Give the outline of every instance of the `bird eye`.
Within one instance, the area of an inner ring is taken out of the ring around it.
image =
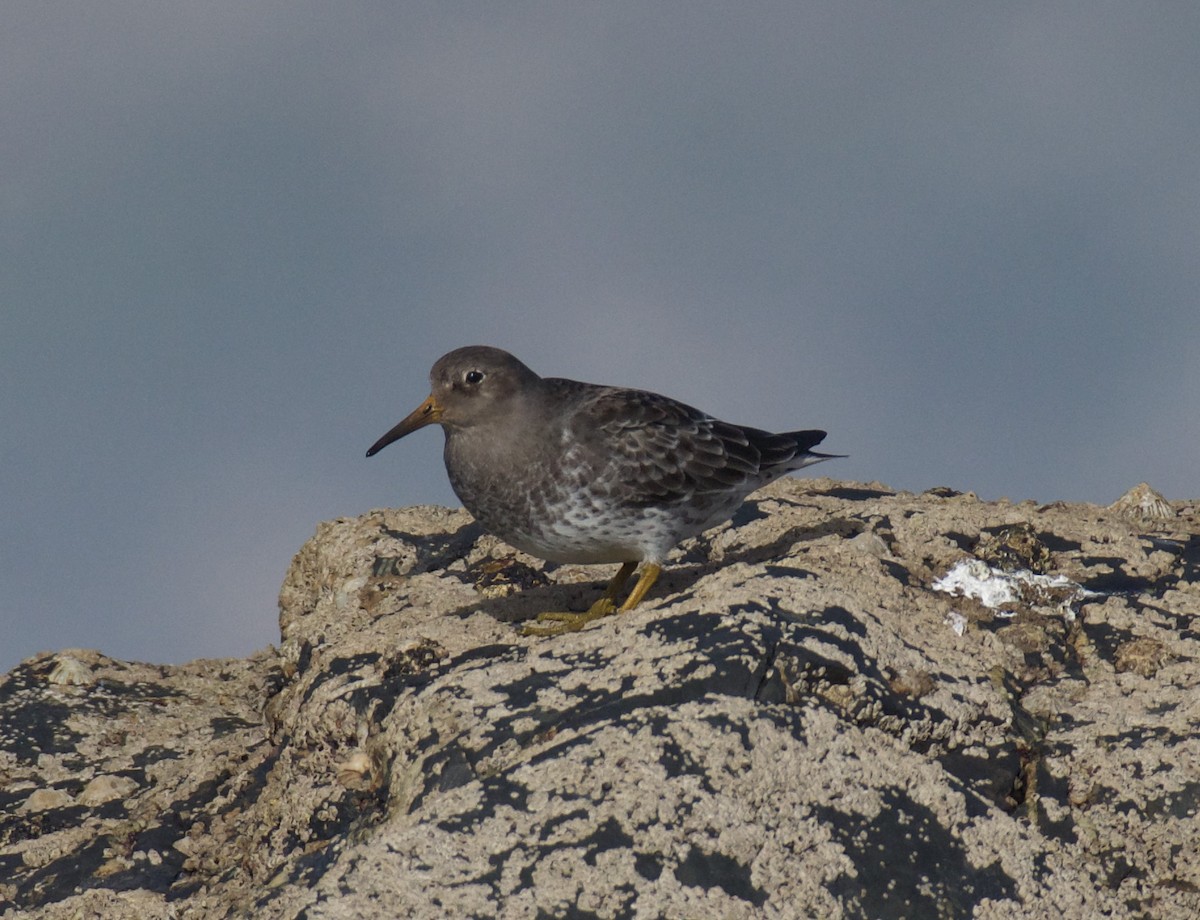
[[[480,383],[484,378],[484,373],[478,370],[468,370],[464,376],[464,380],[467,384],[476,385]]]

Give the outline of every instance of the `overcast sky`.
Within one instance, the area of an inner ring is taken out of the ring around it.
[[[1143,479],[1173,499],[1200,496],[1200,10],[1195,4],[562,3],[48,2],[6,2],[0,49],[0,670],[37,651],[76,646],[158,663],[248,653],[277,639],[275,596],[292,556],[321,520],[414,503],[456,504],[441,463],[441,434],[424,430],[367,461],[364,449],[425,397],[431,362],[454,346],[486,342],[510,349],[540,373],[657,389],[732,421],[768,428],[827,428],[826,450],[852,455],[813,472],[918,491],[941,484],[993,498],[1109,502]]]

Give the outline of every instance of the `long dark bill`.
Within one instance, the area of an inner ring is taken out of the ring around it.
[[[393,442],[422,427],[439,421],[442,414],[442,408],[431,394],[421,405],[391,429],[372,445],[366,453],[366,457],[371,457]]]

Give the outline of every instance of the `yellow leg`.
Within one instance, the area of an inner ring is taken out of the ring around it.
[[[622,612],[631,610],[642,601],[661,573],[661,567],[653,563],[646,563],[643,567],[642,572],[632,591],[620,609]]]
[[[617,598],[637,566],[637,562],[625,562],[620,568],[609,584],[604,595],[584,613],[554,612],[539,614],[536,623],[526,625],[522,631],[524,635],[537,636],[551,636],[579,630],[592,621],[608,616],[618,611],[616,604]],[[643,599],[661,571],[659,566],[648,563],[643,567],[643,571],[629,597],[618,610],[623,611],[631,609]]]
[[[615,606],[617,598],[637,566],[637,562],[624,562],[607,587],[603,599],[610,601]]]

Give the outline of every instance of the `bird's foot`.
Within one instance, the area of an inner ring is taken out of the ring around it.
[[[598,600],[585,612],[549,612],[538,615],[535,623],[528,624],[522,628],[522,635],[542,637],[562,635],[571,632],[579,631],[591,622],[614,614],[618,609],[613,598],[606,596]]]
[[[625,562],[610,583],[603,597],[595,603],[584,613],[561,613],[555,612],[539,614],[535,623],[525,625],[521,634],[528,636],[555,636],[580,630],[590,623],[616,613],[631,610],[640,603],[661,572],[661,567],[655,563],[647,562],[632,592],[621,606],[617,607],[617,597],[636,567],[635,562]]]

